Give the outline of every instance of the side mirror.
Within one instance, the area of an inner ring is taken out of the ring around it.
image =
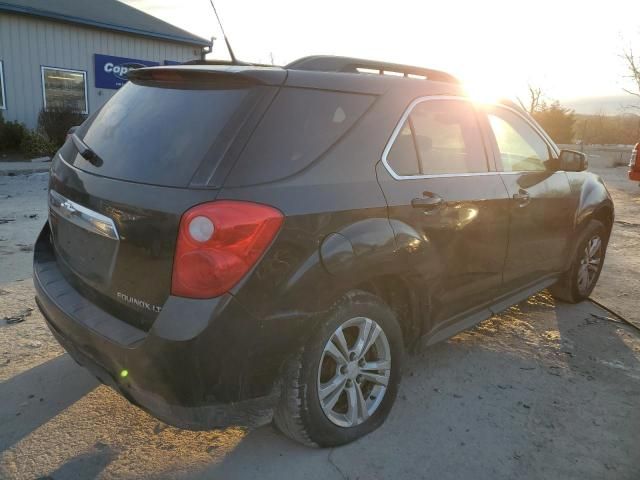
[[[559,158],[559,170],[574,172],[578,172],[586,170],[588,167],[587,155],[581,152],[570,150],[561,150]]]

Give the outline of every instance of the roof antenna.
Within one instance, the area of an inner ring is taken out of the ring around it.
[[[229,54],[231,58],[231,63],[234,65],[243,65],[244,63],[237,60],[224,30],[222,23],[218,14],[215,6],[213,0],[209,0],[211,5],[213,9],[219,25],[225,41]]]

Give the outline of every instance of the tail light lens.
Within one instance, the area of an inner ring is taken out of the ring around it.
[[[639,171],[640,173],[640,143],[637,143],[635,146],[633,151],[631,157],[629,165],[630,170],[635,171]]]
[[[218,296],[228,291],[251,269],[273,240],[282,225],[283,217],[279,211],[269,206],[246,202],[222,200],[199,205],[188,210],[181,218],[173,268],[171,291],[173,295],[192,298],[210,298]]]

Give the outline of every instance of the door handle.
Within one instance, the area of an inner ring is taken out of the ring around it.
[[[420,208],[424,210],[431,210],[437,208],[441,206],[445,203],[442,198],[429,192],[425,192],[423,197],[420,197],[412,199],[411,204],[413,208]]]
[[[518,201],[518,206],[520,207],[524,207],[530,203],[530,193],[523,189],[520,189],[518,193],[513,194],[512,197],[514,200]]]

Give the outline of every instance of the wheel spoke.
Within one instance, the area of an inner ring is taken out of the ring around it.
[[[356,391],[357,397],[357,401],[359,414],[358,416],[360,421],[366,420],[369,416],[369,415],[365,399],[360,385],[357,382],[353,384]]]
[[[386,371],[390,370],[390,361],[384,360],[379,361],[367,362],[360,368],[361,372],[370,371],[382,371],[386,372]]]
[[[377,324],[370,331],[370,333],[359,355],[360,358],[364,357],[372,346],[373,346],[376,341],[382,330]]]
[[[334,334],[333,340],[342,353],[345,359],[348,359],[349,355],[349,348],[345,337],[342,328],[338,328]]]
[[[590,258],[594,257],[599,250],[601,245],[601,241],[600,241],[599,237],[595,237],[590,241],[589,248],[589,256]]]
[[[366,371],[362,371],[361,374],[362,378],[371,382],[375,384],[381,385],[386,387],[388,383],[388,376],[382,374],[378,374]]]
[[[346,388],[347,398],[347,406],[346,419],[351,426],[364,422],[369,416],[365,400],[360,387],[355,381],[351,386]]]
[[[319,393],[320,398],[324,407],[330,410],[334,407],[344,389],[346,381],[345,377],[341,375],[336,375],[327,383],[320,386]]]
[[[578,272],[578,285],[581,290],[584,291],[584,290],[588,284],[588,272],[587,270],[583,265]]]
[[[353,349],[357,359],[362,356],[363,356],[365,351],[364,349],[367,343],[370,333],[372,329],[373,323],[370,319],[365,318],[363,322],[359,328],[359,332]]]
[[[329,341],[325,349],[325,352],[335,359],[338,364],[342,365],[347,363],[348,359],[344,354],[339,348],[339,347],[334,344],[333,341]]]
[[[357,421],[358,411],[358,405],[357,394],[354,385],[345,389],[347,396],[347,405],[346,420],[350,426],[356,425]]]

